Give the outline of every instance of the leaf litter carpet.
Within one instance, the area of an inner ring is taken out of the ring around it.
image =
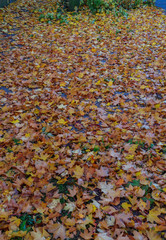
[[[32,2],[20,0],[0,11],[0,116],[0,239],[27,240],[71,239],[120,240],[161,240],[166,238],[166,167],[165,163],[166,151],[166,58],[166,17],[160,10],[148,7],[130,11],[128,18],[122,17],[116,18],[110,14],[100,14],[92,15],[87,11],[67,16],[67,24],[54,21],[50,24],[38,21],[39,8],[48,9],[55,6],[54,1]]]

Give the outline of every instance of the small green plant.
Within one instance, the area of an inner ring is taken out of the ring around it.
[[[23,237],[14,237],[12,238],[10,239],[12,240],[23,240]]]
[[[157,0],[143,0],[143,4],[151,6],[154,6],[156,1]]]
[[[68,188],[70,186],[72,186],[76,184],[76,182],[75,178],[74,178],[71,176],[69,176],[66,182],[62,183],[58,183],[58,180],[54,178],[50,179],[50,183],[53,183],[54,186],[56,186],[60,194],[61,193],[67,194],[69,193]],[[63,201],[62,199],[61,201]]]
[[[103,1],[101,0],[87,0],[87,4],[92,13],[96,13],[97,11],[101,10],[101,8],[103,5]]]
[[[52,13],[47,13],[46,18],[49,20],[53,20],[54,18],[54,14]]]
[[[86,153],[88,149],[86,146],[83,146],[82,151],[81,149],[82,153]]]
[[[39,21],[42,21],[40,20],[45,19],[45,15],[43,14],[42,13],[39,17]]]
[[[42,222],[42,218],[41,214],[31,215],[33,214],[23,213],[20,218],[21,222],[19,228],[22,231],[26,231],[27,233],[33,229],[31,228],[35,225],[33,224],[40,224]]]
[[[164,155],[165,153],[166,155],[166,147],[165,147],[162,149]]]
[[[64,6],[65,9],[67,9],[67,11],[72,11],[70,12],[75,11],[77,11],[80,5],[80,0],[63,0],[61,1]]]
[[[13,138],[13,140],[16,145],[20,145],[21,143],[19,139]]]
[[[112,11],[115,16],[119,16],[120,15],[126,17],[128,17],[126,10],[128,10],[140,7],[145,3],[149,5],[154,5],[155,1],[156,0],[82,0],[83,3],[80,4],[88,6],[92,13],[94,13],[103,11],[107,13],[109,13],[109,11]]]
[[[64,23],[68,24],[69,23],[67,19],[67,16],[66,16],[64,11],[63,11],[61,7],[60,6],[57,10],[56,17],[56,19],[60,21],[60,23]]]
[[[116,2],[116,6],[120,8],[121,7],[128,10],[131,9],[139,7],[143,4],[143,0],[117,0]]]
[[[98,152],[100,150],[99,146],[96,145],[93,150],[94,152]]]

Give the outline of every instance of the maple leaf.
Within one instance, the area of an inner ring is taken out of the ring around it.
[[[127,224],[131,221],[132,215],[131,213],[120,213],[116,215],[115,214],[116,224],[120,227],[125,227],[125,224]]]
[[[156,230],[149,229],[151,230],[147,231],[146,232],[148,239],[153,240],[162,240],[162,239],[157,232],[154,231]]]
[[[84,167],[81,167],[77,165],[74,169],[74,173],[76,178],[78,178],[78,179],[82,177],[84,173]]]
[[[70,211],[73,212],[73,211],[76,207],[75,203],[66,203],[66,206],[65,204],[64,210],[68,210],[70,213]]]
[[[85,230],[87,225],[90,224],[94,224],[94,220],[92,216],[92,214],[88,214],[90,215],[86,216],[86,218],[78,220],[77,223],[79,223],[79,229],[81,229]]]
[[[106,177],[109,176],[109,169],[106,167],[100,167],[99,171],[98,169],[96,169],[97,175],[98,176],[102,177]]]
[[[110,183],[107,184],[106,182],[100,182],[99,181],[98,186],[101,190],[103,192],[106,194],[109,193],[109,192],[114,186]]]
[[[139,232],[135,230],[133,231],[134,239],[137,240],[145,240],[145,237]]]
[[[48,239],[49,235],[43,228],[36,228],[35,231],[30,232],[31,237],[33,237],[33,240],[48,240],[49,238]]]
[[[123,236],[123,234],[119,235],[121,236],[118,236],[117,240],[129,240],[131,239],[127,236]]]
[[[93,233],[89,232],[86,228],[83,233],[80,234],[80,235],[83,239],[88,240],[92,238],[92,234]]]
[[[71,188],[68,188],[68,190],[70,194],[67,194],[72,197],[73,197],[77,194],[78,190],[76,186],[73,186],[72,190]]]
[[[151,223],[155,222],[160,224],[161,222],[162,224],[162,220],[160,220],[158,216],[162,213],[166,213],[166,211],[163,209],[161,209],[157,207],[153,208],[153,209],[149,211],[149,213],[147,217],[147,220],[151,222]]]
[[[60,203],[60,199],[54,199],[49,205],[48,203],[48,207],[51,209],[52,209],[56,208],[59,203]]]
[[[120,197],[120,190],[119,189],[117,190],[109,190],[109,191],[105,197],[103,196],[99,202],[104,205],[106,205],[110,203],[111,202],[113,202],[116,197]]]
[[[110,155],[111,156],[117,158],[120,160],[121,158],[121,154],[117,152],[114,151],[114,149],[112,149],[109,151]]]
[[[61,125],[62,124],[64,125],[68,122],[63,119],[58,119],[58,121]]]
[[[126,210],[126,212],[128,212],[131,206],[132,205],[127,203],[127,202],[123,202],[125,203],[122,203],[122,208]]]
[[[95,218],[97,218],[102,219],[104,214],[103,213],[101,210],[102,209],[97,209],[95,212]]]
[[[95,238],[95,240],[112,240],[114,239],[106,234],[108,233],[101,233],[97,234],[97,236]]]
[[[106,219],[107,225],[110,226],[114,226],[115,221],[115,217],[113,216],[107,216]]]
[[[52,232],[55,239],[61,238],[59,239],[64,240],[66,237],[66,230],[65,228],[62,224],[58,223],[54,223],[56,224],[52,224],[48,225],[48,230],[51,234]]]

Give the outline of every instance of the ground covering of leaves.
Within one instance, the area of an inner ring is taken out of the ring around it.
[[[0,12],[1,25],[0,40],[0,147],[0,235],[1,239],[26,240],[70,239],[123,240],[160,240],[166,238],[166,169],[165,165],[166,143],[166,87],[165,82],[166,64],[165,59],[166,27],[165,23],[166,17],[162,12],[154,8],[143,8],[131,11],[128,17],[115,19],[112,15],[99,14],[91,15],[87,12],[81,12],[76,15],[69,15],[67,24],[61,24],[57,21],[50,25],[39,21],[35,9],[51,6],[53,2],[43,1],[39,3],[20,0]]]

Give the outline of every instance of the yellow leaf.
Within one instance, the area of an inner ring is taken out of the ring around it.
[[[88,91],[93,92],[96,90],[92,88]]]
[[[39,112],[38,108],[37,110],[36,108],[34,111],[35,114],[38,114]]]
[[[87,141],[86,136],[81,135],[79,138],[79,142],[86,142]]]
[[[148,86],[142,85],[140,85],[142,86],[139,88],[144,89]]]
[[[94,48],[91,49],[92,52],[96,52],[97,50]]]
[[[48,154],[44,154],[42,152],[40,158],[45,161],[48,159],[49,155]]]
[[[96,82],[96,85],[100,85],[101,81],[100,80]]]
[[[12,237],[10,238],[19,237],[23,237],[28,233],[25,231],[19,231],[17,232],[11,232],[13,233],[8,232],[8,236]]]
[[[153,208],[153,209],[149,211],[149,213],[147,217],[147,220],[152,223],[156,222],[157,223],[162,223],[162,222],[159,218],[158,216],[162,213],[163,213],[163,209],[161,209],[157,207]]]
[[[139,171],[135,173],[136,176],[140,176],[141,175],[141,171]]]
[[[20,226],[21,220],[18,218],[13,216],[13,217],[10,218],[10,223],[11,221],[13,225],[14,223],[17,227]]]
[[[63,87],[67,84],[64,82],[63,82],[59,84],[61,85],[59,86]]]
[[[28,133],[26,134],[25,135],[26,138],[30,137],[30,133]]]
[[[157,109],[160,108],[160,104],[155,104],[155,108]]]
[[[58,119],[58,121],[60,124],[64,124],[64,126],[67,122],[63,119]]]
[[[82,78],[84,75],[84,73],[81,73],[77,76],[80,78]]]
[[[92,206],[93,210],[92,212],[94,213],[96,211],[97,207],[93,204]]]
[[[74,170],[75,176],[75,177],[79,179],[80,178],[83,176],[84,170],[84,166],[82,169],[81,167],[77,165]]]
[[[13,124],[19,123],[19,120],[18,119],[16,120],[11,121],[11,123],[15,123]]]
[[[56,182],[59,184],[64,184],[67,180],[67,178],[64,178],[59,180]]]
[[[163,191],[166,192],[166,188],[163,188]]]
[[[125,158],[128,160],[133,160],[134,156],[135,155],[127,155]]]
[[[123,202],[122,204],[122,208],[126,210],[127,211],[129,211],[131,206],[131,204],[126,203],[128,202]]]
[[[26,180],[28,181],[30,186],[31,186],[34,181],[34,179],[30,177]]]
[[[109,81],[108,85],[110,88],[113,84],[113,81]]]

